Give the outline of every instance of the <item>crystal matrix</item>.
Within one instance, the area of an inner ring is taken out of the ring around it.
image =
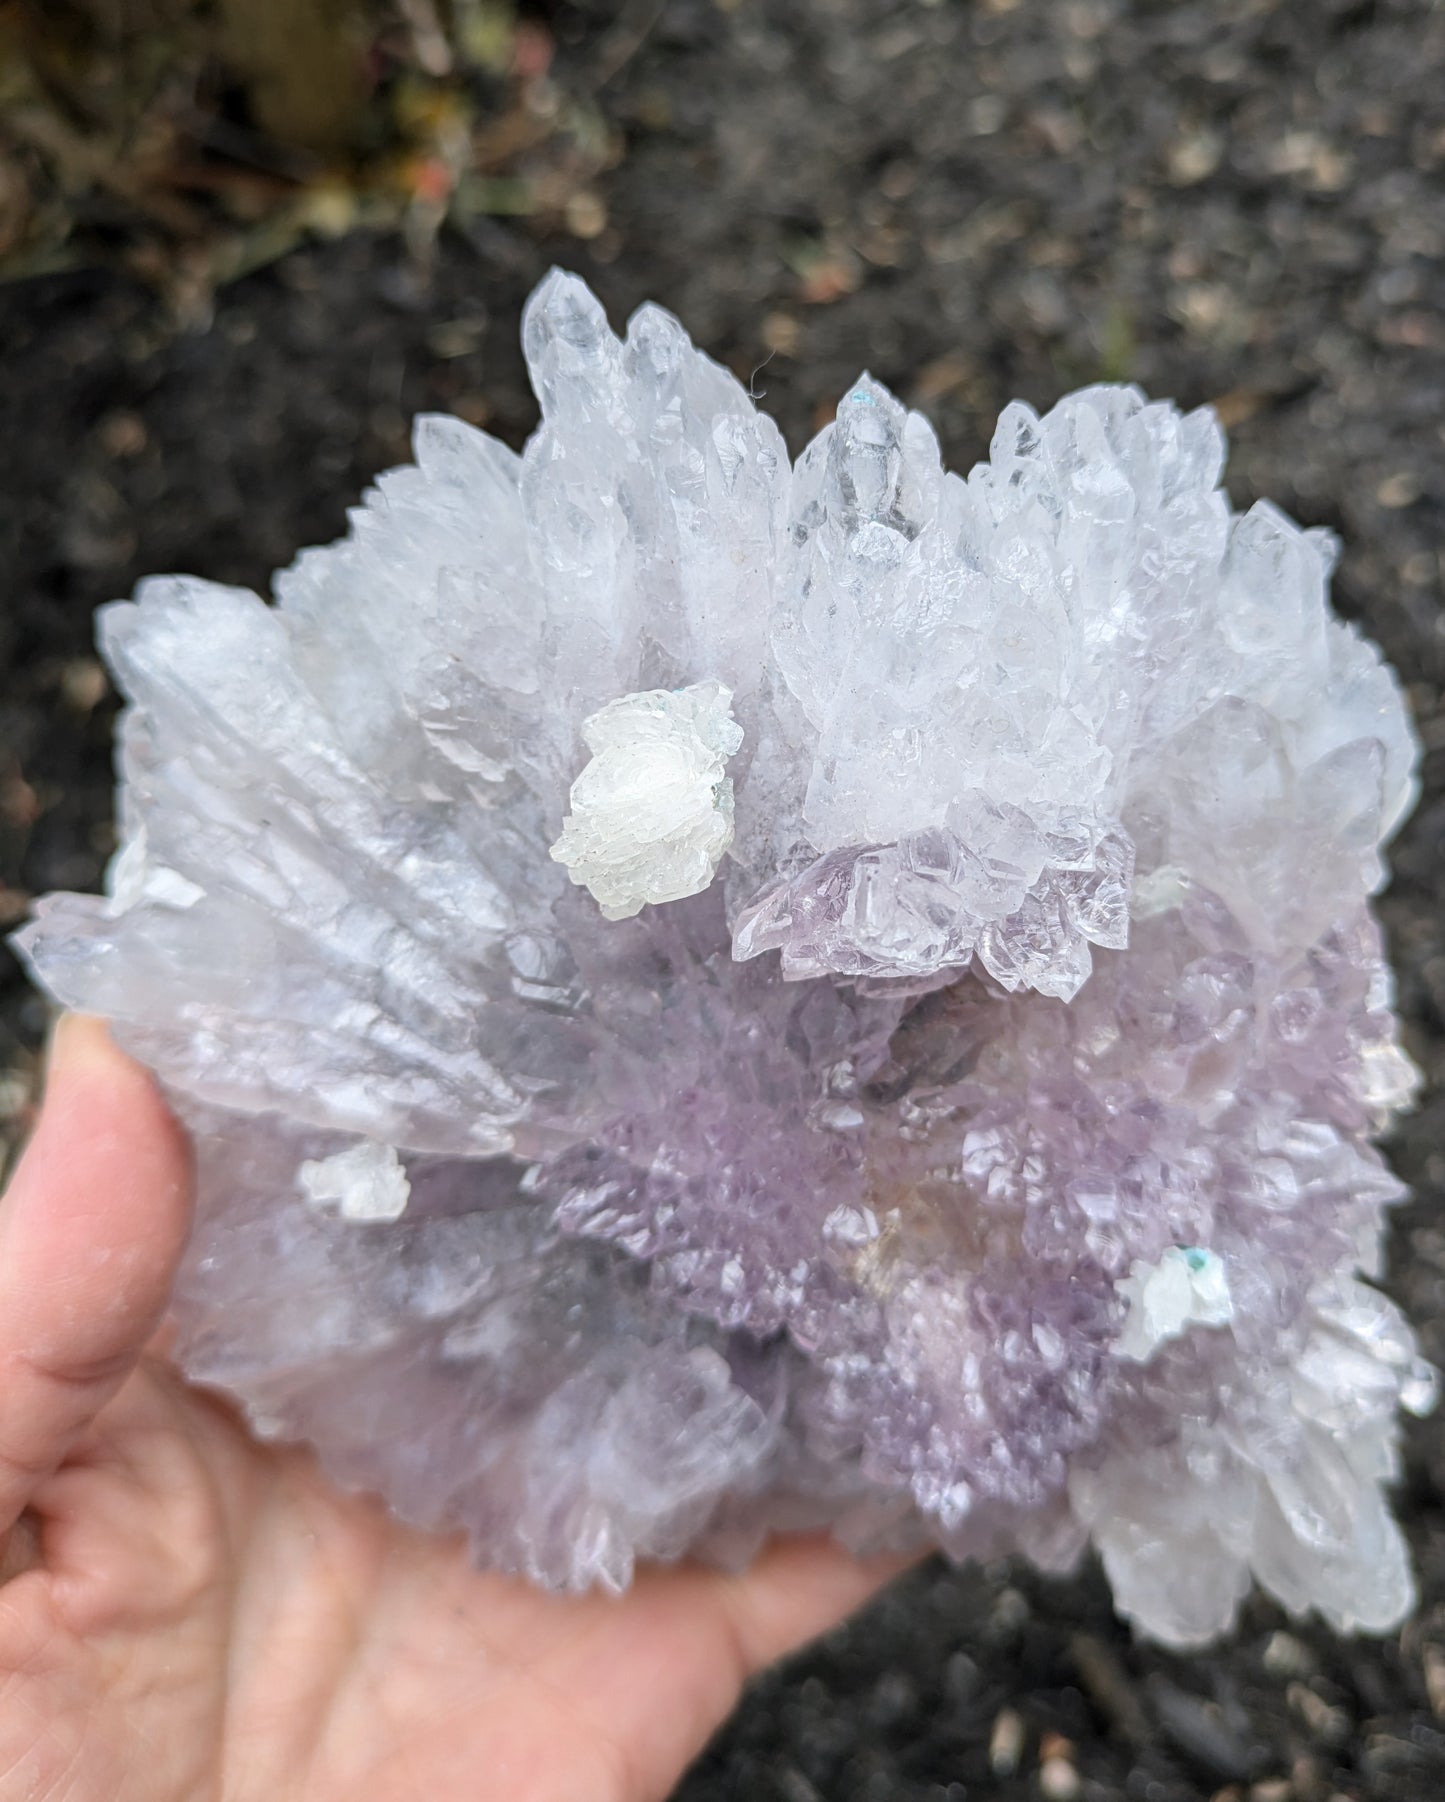
[[[176,1302],[186,1369],[237,1394],[260,1432],[310,1439],[339,1481],[376,1488],[410,1520],[467,1528],[479,1559],[561,1586],[626,1583],[639,1556],[745,1557],[764,1531],[827,1523],[850,1544],[936,1543],[958,1558],[1016,1548],[1053,1569],[1098,1546],[1122,1609],[1160,1639],[1191,1644],[1225,1628],[1250,1580],[1343,1626],[1387,1627],[1409,1606],[1410,1572],[1381,1491],[1395,1471],[1397,1406],[1424,1406],[1430,1382],[1404,1321],[1375,1289],[1382,1211],[1401,1192],[1370,1140],[1412,1093],[1368,897],[1384,879],[1379,850],[1412,801],[1414,744],[1394,678],[1326,603],[1332,543],[1262,504],[1235,518],[1218,486],[1224,446],[1214,419],[1098,386],[1039,416],[1015,404],[967,480],[943,471],[930,427],[864,376],[796,464],[740,386],[649,306],[619,342],[582,284],[554,274],[530,302],[523,334],[544,421],[520,456],[450,418],[418,422],[415,466],[383,476],[340,545],[307,552],[276,580],[276,603],[192,579],[158,579],[102,614],[101,643],[123,693],[121,834],[108,897],[51,896],[20,942],[58,999],[111,1016],[124,1043],[156,1069],[197,1140],[202,1207]]]

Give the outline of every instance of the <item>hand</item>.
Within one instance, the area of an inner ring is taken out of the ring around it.
[[[257,1445],[223,1399],[188,1386],[165,1358],[157,1330],[189,1225],[192,1191],[186,1141],[145,1073],[118,1052],[98,1022],[69,1017],[58,1027],[41,1119],[0,1211],[0,1802],[461,1802],[641,1802],[665,1797],[756,1671],[858,1606],[894,1567],[861,1564],[820,1540],[779,1541],[741,1577],[685,1566],[644,1571],[626,1597],[559,1598],[469,1567],[459,1540],[430,1538],[399,1525],[375,1502],[332,1491],[305,1450]]]

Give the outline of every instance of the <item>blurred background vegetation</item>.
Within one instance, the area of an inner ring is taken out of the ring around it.
[[[508,0],[0,0],[0,280],[112,262],[160,288],[187,324],[204,321],[216,286],[275,260],[308,236],[335,237],[357,226],[398,226],[417,257],[425,260],[441,223],[493,215],[524,215],[561,222],[585,239],[592,205],[586,184],[617,154],[613,134],[587,93],[564,94],[549,80],[552,46],[543,7],[521,8]],[[645,33],[647,8],[620,10],[616,66]]]

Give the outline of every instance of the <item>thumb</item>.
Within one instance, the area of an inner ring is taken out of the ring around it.
[[[117,1050],[100,1021],[68,1015],[57,1024],[40,1122],[0,1206],[0,1535],[7,1533],[42,1484],[128,1375],[164,1309],[190,1224],[192,1182],[187,1142],[147,1073]]]

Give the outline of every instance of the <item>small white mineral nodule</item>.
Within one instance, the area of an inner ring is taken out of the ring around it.
[[[395,1147],[365,1139],[324,1159],[303,1161],[297,1170],[297,1183],[313,1206],[336,1209],[343,1219],[360,1222],[389,1221],[399,1218],[406,1209],[411,1187]]]
[[[1116,1282],[1117,1291],[1131,1306],[1118,1346],[1120,1355],[1142,1363],[1148,1361],[1162,1343],[1180,1337],[1191,1325],[1222,1326],[1232,1321],[1234,1311],[1225,1268],[1218,1254],[1197,1248],[1170,1247],[1155,1264],[1135,1259],[1129,1276]]]
[[[205,897],[205,890],[176,871],[151,859],[147,831],[143,827],[114,854],[107,872],[107,914],[117,918],[144,901],[181,910],[191,907]]]
[[[743,733],[730,714],[731,691],[714,680],[673,691],[656,690],[626,695],[602,708],[583,723],[582,737],[594,756],[570,788],[571,811],[549,855],[567,868],[573,882],[590,890],[607,919],[618,920],[635,915],[644,906],[682,899],[707,889],[733,837],[733,785],[725,773],[726,760],[741,746]]]

